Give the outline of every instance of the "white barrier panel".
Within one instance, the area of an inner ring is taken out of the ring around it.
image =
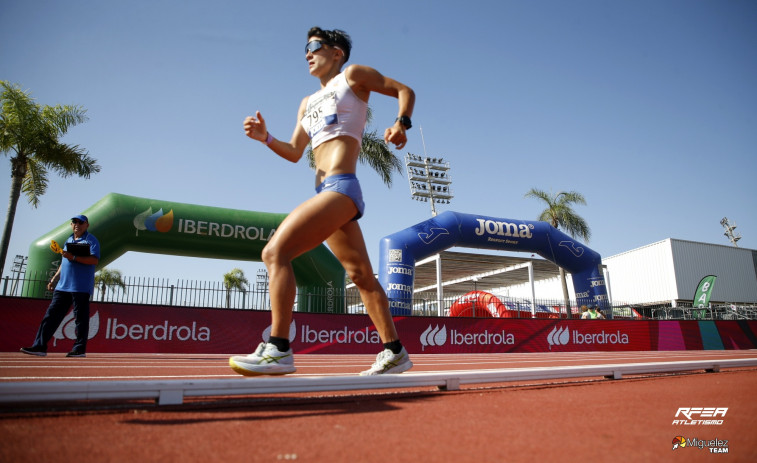
[[[604,377],[619,379],[626,375],[670,373],[702,370],[716,372],[723,368],[741,368],[757,366],[757,359],[725,359],[715,360],[636,363],[577,366],[454,371],[426,373],[405,373],[398,375],[368,376],[259,377],[217,380],[131,381],[98,381],[20,382],[0,384],[0,403],[42,402],[84,400],[155,399],[161,405],[182,405],[184,397],[250,395],[359,390],[425,387],[437,387],[444,390],[457,390],[462,384],[477,384],[584,377]]]

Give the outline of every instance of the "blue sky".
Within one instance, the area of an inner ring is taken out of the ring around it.
[[[575,208],[592,227],[588,246],[606,257],[668,238],[728,245],[719,221],[728,216],[743,236],[739,247],[757,249],[757,2],[741,0],[529,1],[411,1],[400,4],[357,0],[324,2],[278,1],[52,1],[0,0],[0,78],[27,88],[40,104],[77,104],[87,109],[90,121],[73,128],[63,141],[85,147],[103,169],[89,180],[53,177],[38,209],[19,201],[5,275],[15,254],[26,255],[32,241],[111,192],[200,205],[268,212],[288,212],[313,193],[313,173],[304,162],[292,165],[243,135],[242,119],[260,109],[272,134],[286,140],[293,130],[299,100],[318,89],[318,81],[308,74],[303,49],[310,26],[345,29],[353,38],[352,63],[366,64],[414,88],[417,98],[409,144],[396,154],[425,154],[419,128],[424,132],[426,154],[450,161],[455,199],[444,210],[534,221],[543,207],[523,194],[534,187],[550,191],[578,190],[589,204]],[[361,225],[376,270],[380,238],[430,218],[430,205],[411,200],[406,175],[397,176],[390,190],[365,166],[358,171],[368,206]],[[215,282],[234,267],[242,268],[251,280],[262,264],[129,253],[109,265],[126,275]],[[397,101],[375,94],[370,101],[375,115],[371,128],[382,132],[396,118]],[[0,194],[10,192],[9,157],[3,155]]]

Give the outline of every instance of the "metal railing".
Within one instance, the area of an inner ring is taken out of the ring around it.
[[[97,285],[92,298],[92,302],[99,302],[247,310],[270,310],[270,299],[267,284],[255,284],[245,290],[226,288],[222,282],[209,282],[186,280],[169,281],[161,278],[127,277],[122,279],[123,285]],[[720,304],[704,309],[679,304],[675,307],[669,302],[654,304],[640,304],[618,303],[601,308],[607,318],[630,320],[757,320],[757,304]],[[564,301],[536,299],[534,309],[530,300],[497,295],[507,310],[499,314],[496,307],[480,306],[477,311],[475,305],[468,313],[472,315],[513,318],[535,318],[552,319],[567,318]],[[365,315],[366,311],[356,287],[348,286],[346,290],[329,290],[329,294],[312,290],[296,300],[305,307],[295,307],[295,311],[320,312],[326,307],[325,298],[339,298],[343,303],[343,313]],[[446,294],[444,300],[437,300],[435,292],[414,294],[411,315],[416,316],[449,316],[451,307],[463,294]],[[4,277],[0,283],[0,296],[30,297],[30,288],[48,283],[46,278],[42,280],[24,276]],[[581,318],[581,309],[571,300],[571,318]],[[47,292],[44,296],[51,297],[52,293]]]
[[[701,308],[690,306],[662,307],[653,309],[653,313],[652,318],[656,319],[675,320],[757,320],[757,305],[729,304],[720,304],[705,308]]]

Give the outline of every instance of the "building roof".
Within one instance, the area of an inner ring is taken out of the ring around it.
[[[537,281],[559,277],[559,268],[556,264],[541,258],[520,257],[497,254],[483,254],[449,251],[440,252],[441,263],[441,278],[445,292],[464,293],[476,289],[506,287],[529,282],[528,262],[533,263],[533,280]],[[414,285],[414,291],[435,291],[437,282],[436,256],[416,262]]]

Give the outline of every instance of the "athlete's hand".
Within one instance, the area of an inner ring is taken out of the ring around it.
[[[267,138],[267,130],[265,121],[260,112],[256,111],[255,117],[249,116],[244,120],[244,126],[245,134],[250,138],[258,141],[265,142]]]
[[[391,127],[386,129],[384,136],[384,140],[387,144],[391,143],[395,145],[395,149],[402,149],[406,145],[407,141],[406,131],[404,127],[398,122]]]

